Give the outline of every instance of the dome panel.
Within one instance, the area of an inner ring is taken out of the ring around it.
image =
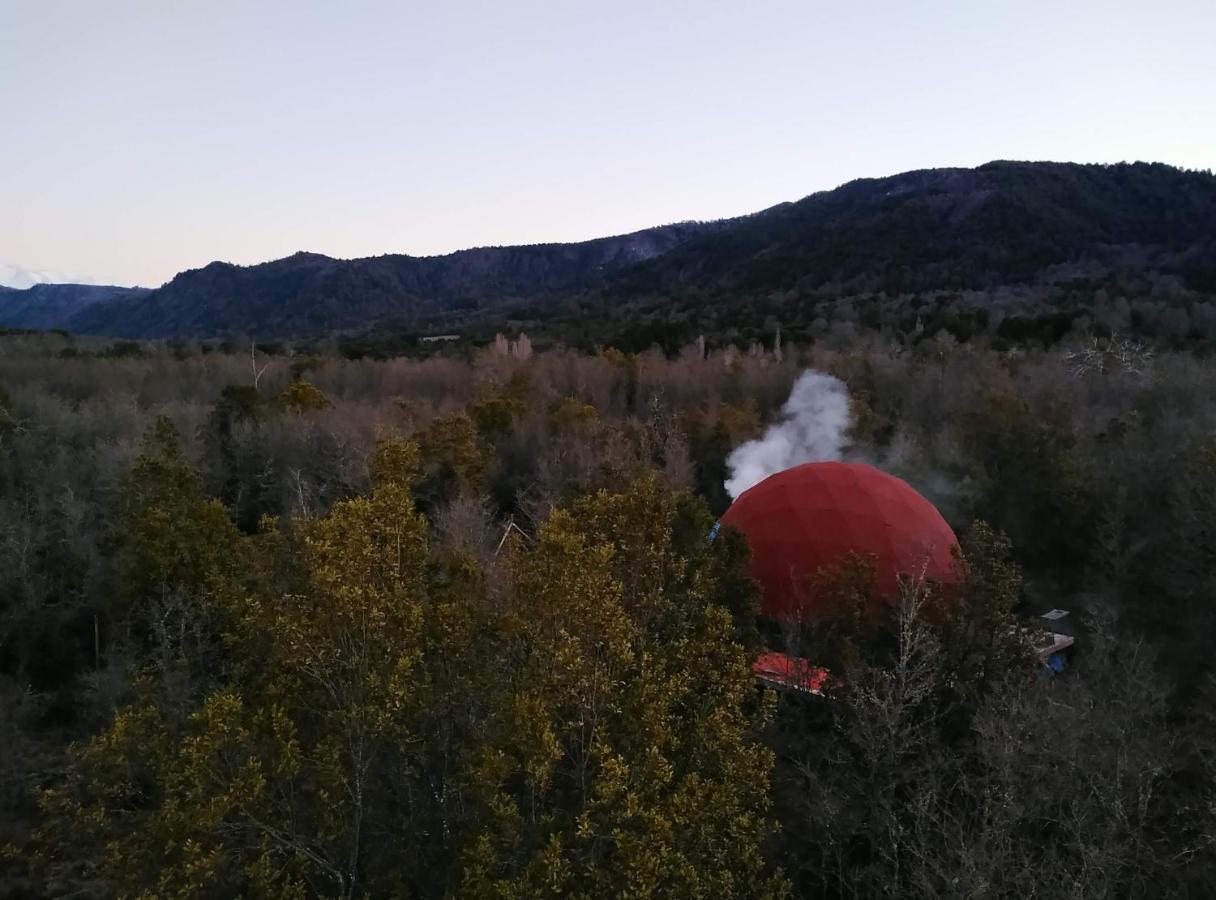
[[[919,574],[922,568],[928,578],[947,583],[957,582],[952,550],[957,541],[953,531],[933,505],[902,480],[862,463],[808,463],[776,473],[738,496],[721,521],[745,534],[752,552],[749,570],[762,589],[761,609],[765,616],[778,620],[815,619],[816,604],[808,583],[817,572],[838,566],[850,552],[873,558],[876,566],[876,584],[881,597],[892,600],[898,593],[899,576]]]

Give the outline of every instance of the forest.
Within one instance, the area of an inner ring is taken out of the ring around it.
[[[137,342],[24,331],[0,335],[0,897],[250,897],[1103,898],[1212,897],[1216,882],[1216,394],[1204,349],[1117,332],[962,336],[910,320],[908,333],[852,328],[789,338],[770,328],[745,341],[677,334],[660,346],[563,346],[514,332],[488,341],[414,344],[406,354],[341,352],[333,343]],[[847,384],[851,420],[844,454],[903,478],[937,506],[960,537],[958,593],[910,580],[884,619],[859,616],[874,591],[872,566],[860,556],[819,577],[837,612],[818,628],[780,636],[759,619],[745,539],[728,529],[707,539],[726,507],[727,456],[775,420],[797,377],[812,368]],[[758,686],[749,662],[778,639],[833,673],[821,696]],[[1037,616],[1056,607],[1071,611],[1078,644],[1065,672],[1048,673],[1029,648]]]

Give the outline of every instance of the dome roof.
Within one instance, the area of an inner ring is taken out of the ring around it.
[[[919,575],[948,584],[959,581],[951,550],[957,542],[953,531],[933,505],[902,480],[862,463],[821,462],[800,465],[773,475],[741,494],[723,516],[722,523],[743,532],[751,549],[750,575],[762,586],[761,608],[763,615],[776,620],[814,620],[817,606],[807,583],[812,575],[839,565],[850,552],[874,559],[878,595],[887,599],[897,596],[900,575]]]

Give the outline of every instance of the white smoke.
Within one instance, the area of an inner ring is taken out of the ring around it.
[[[839,459],[851,420],[848,390],[844,383],[831,375],[808,369],[796,381],[781,411],[781,419],[769,427],[761,438],[742,444],[733,451],[727,461],[732,476],[725,481],[725,488],[732,499],[770,475],[800,463]]]

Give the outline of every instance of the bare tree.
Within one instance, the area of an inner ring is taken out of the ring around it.
[[[250,354],[254,389],[259,389],[260,380],[262,376],[270,366],[271,361],[269,360],[259,368],[257,356],[256,341],[251,341],[251,349]]]

